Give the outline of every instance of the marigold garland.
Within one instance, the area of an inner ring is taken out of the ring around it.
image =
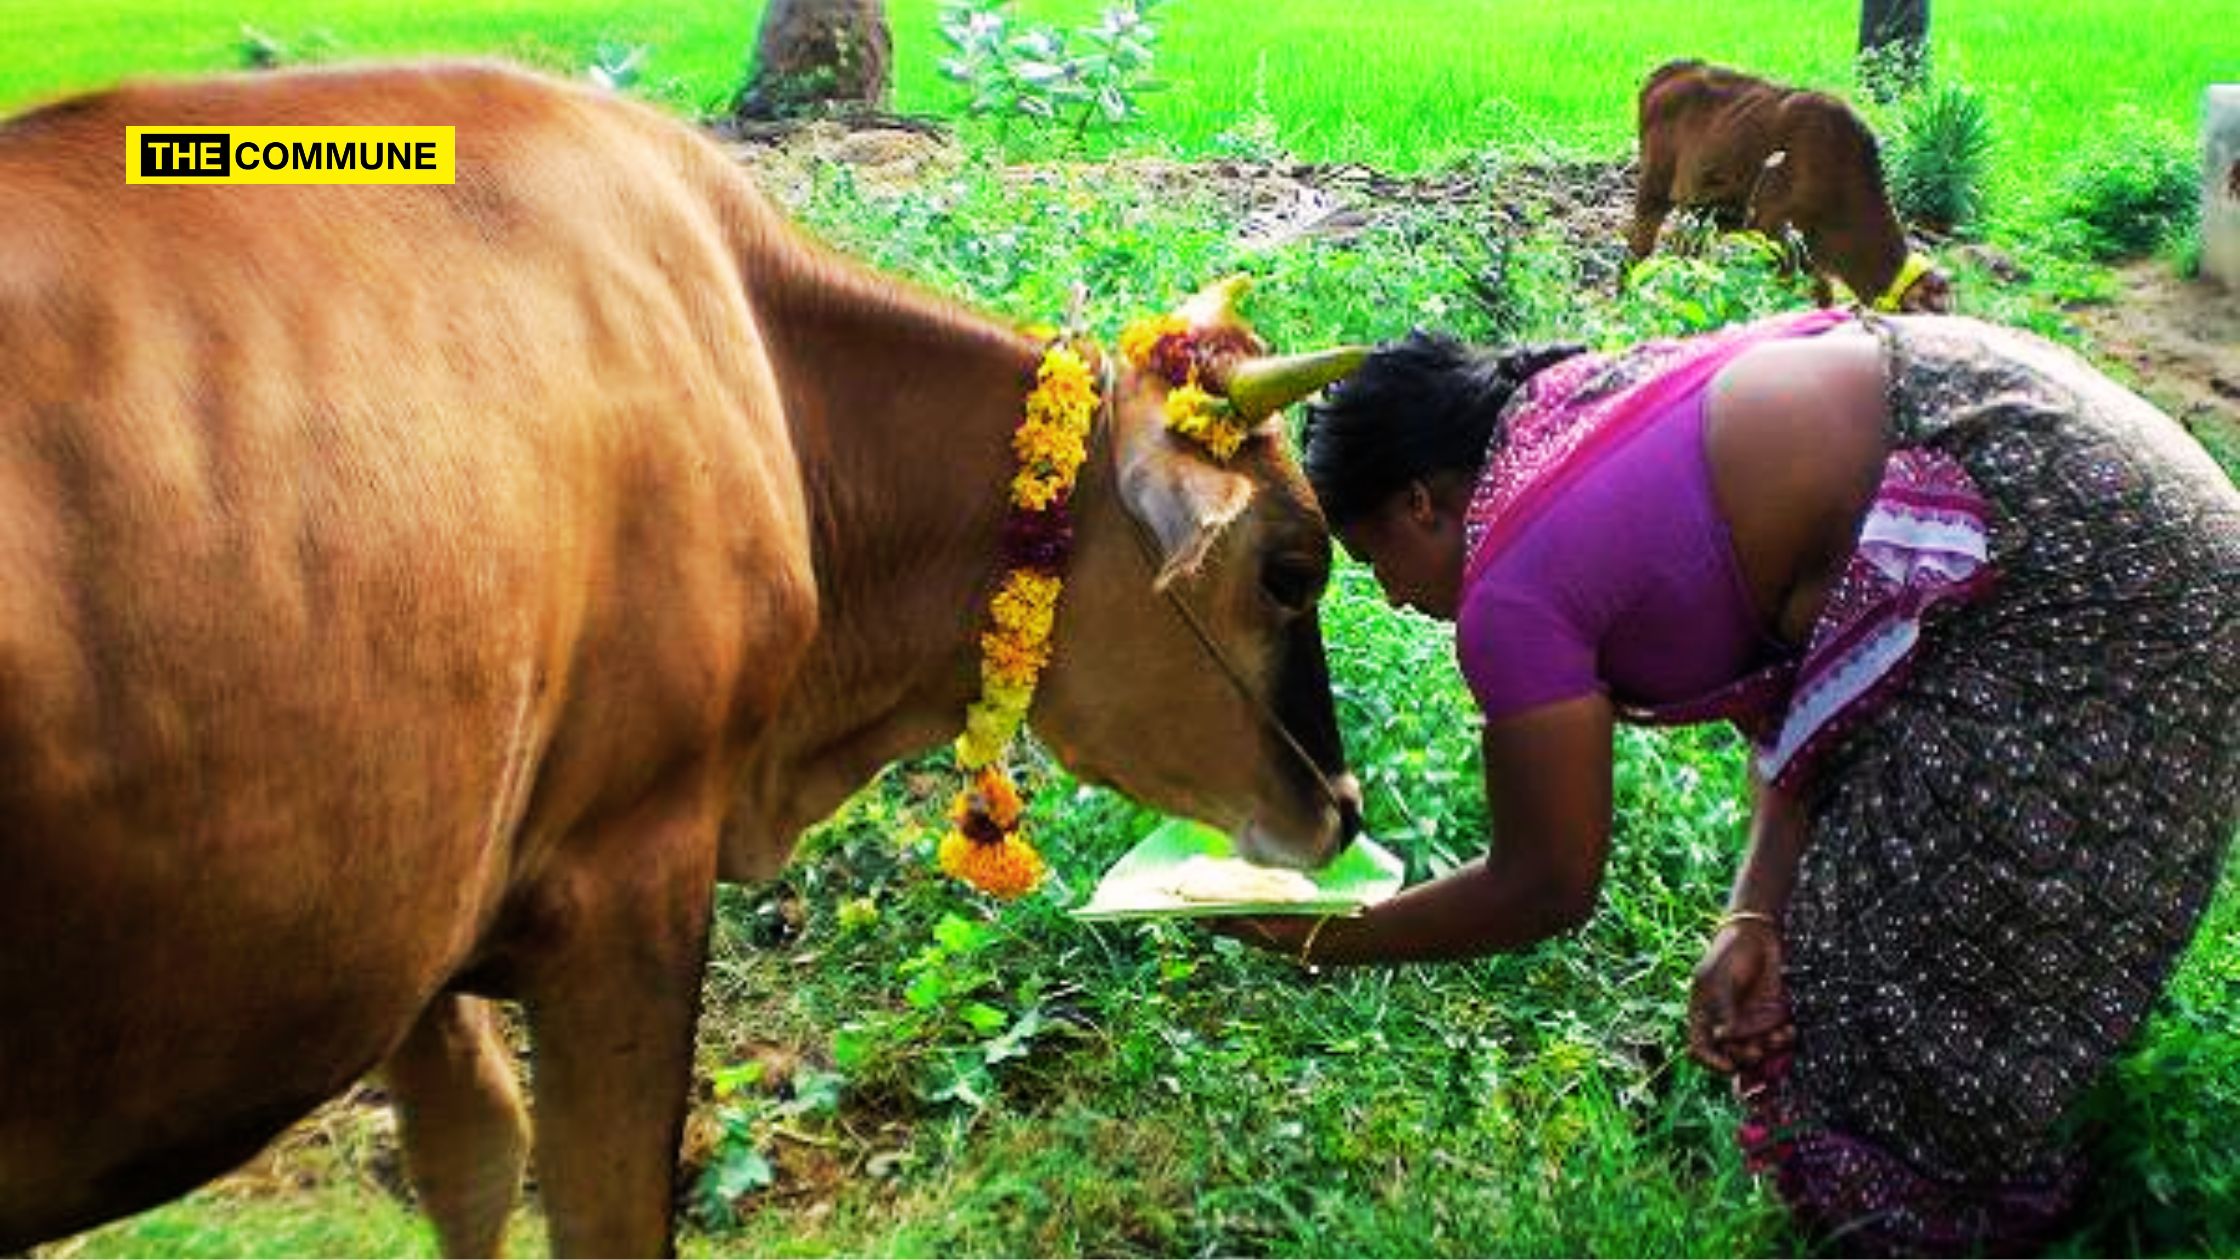
[[[999,543],[1006,574],[989,604],[988,629],[981,634],[981,695],[967,709],[965,730],[955,743],[958,762],[973,778],[951,807],[952,828],[938,845],[940,869],[1000,898],[1013,898],[1037,888],[1045,874],[1044,863],[1024,834],[1020,797],[1003,766],[1004,756],[1026,717],[1040,672],[1048,662],[1063,566],[1071,545],[1070,496],[1100,401],[1096,380],[1084,355],[1061,342],[1046,350],[1011,445],[1020,464],[1010,486],[1011,510]]]
[[[1220,328],[1193,331],[1184,318],[1171,314],[1139,320],[1125,328],[1119,342],[1122,357],[1136,369],[1165,379],[1170,389],[1164,404],[1165,422],[1169,430],[1203,448],[1216,460],[1227,463],[1244,444],[1251,427],[1226,398],[1204,388],[1210,366],[1219,357],[1250,349],[1247,332]]]
[[[1170,390],[1163,405],[1166,425],[1170,430],[1202,447],[1218,461],[1226,463],[1233,457],[1248,435],[1248,430],[1226,400],[1210,394],[1198,387],[1193,376],[1191,381]]]

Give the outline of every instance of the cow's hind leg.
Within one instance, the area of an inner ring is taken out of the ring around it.
[[[505,1224],[512,1209],[528,1147],[528,1132],[509,1052],[498,1033],[490,1004],[467,996],[446,994],[433,1001],[384,1068],[399,1114],[406,1168],[423,1208],[435,1224],[447,1255],[492,1256],[502,1253]]]
[[[571,839],[564,866],[540,882],[526,932],[534,947],[522,990],[535,1047],[535,1158],[554,1251],[560,1255],[635,1256],[671,1253],[675,1170],[689,1090],[693,1040],[714,890],[718,813],[706,799],[653,803]]]

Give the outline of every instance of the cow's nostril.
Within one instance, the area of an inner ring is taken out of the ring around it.
[[[1363,793],[1358,781],[1350,772],[1339,776],[1333,783],[1340,828],[1339,844],[1343,846],[1362,832]]]

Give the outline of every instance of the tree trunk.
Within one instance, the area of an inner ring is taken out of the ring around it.
[[[779,118],[829,108],[882,110],[886,107],[891,81],[891,36],[883,0],[769,0],[759,29],[753,74],[734,106],[740,118]]]
[[[1858,46],[1865,86],[1879,98],[1887,101],[1894,92],[1917,88],[1928,77],[1930,0],[1862,0]]]

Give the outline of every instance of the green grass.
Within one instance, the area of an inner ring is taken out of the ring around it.
[[[144,1214],[91,1236],[79,1254],[118,1257],[227,1256],[265,1258],[362,1255],[433,1256],[440,1254],[432,1229],[416,1211],[363,1184],[318,1186],[289,1196],[253,1198],[207,1193]]]
[[[1303,156],[1417,165],[1524,134],[1613,152],[1630,145],[1633,91],[1645,70],[1674,55],[1705,56],[1805,84],[1849,90],[1855,0],[1671,0],[1650,10],[1636,0],[1586,0],[1557,6],[1532,0],[1298,0],[1175,0],[1161,42],[1161,74],[1172,86],[1150,100],[1150,132],[1188,152],[1264,109],[1284,143]],[[234,68],[243,22],[290,44],[320,31],[349,56],[492,52],[563,70],[582,70],[604,42],[650,45],[655,93],[686,107],[712,108],[737,86],[761,6],[753,0],[674,0],[654,6],[610,0],[485,0],[453,6],[377,0],[261,0],[183,5],[174,0],[12,0],[0,40],[0,110],[140,72]],[[1933,24],[1938,65],[1986,94],[2023,188],[2035,185],[2123,105],[2191,132],[2203,84],[2232,72],[2221,0],[2080,0],[2059,5],[1989,4],[1940,8]],[[893,0],[899,107],[940,112],[954,99],[933,68],[942,50],[931,0]],[[1092,0],[1039,0],[1019,6],[1030,19],[1075,21],[1095,11]]]
[[[721,894],[690,1167],[768,1173],[769,1185],[726,1202],[696,1192],[683,1243],[688,1254],[824,1255],[1091,1254],[1784,1254],[1805,1245],[1738,1163],[1722,1084],[1685,1062],[1679,1030],[1688,974],[1741,847],[1740,743],[1723,729],[1620,735],[1618,838],[1600,912],[1580,935],[1510,958],[1301,981],[1286,964],[1175,926],[1076,925],[1062,911],[1155,819],[1038,761],[1029,770],[1031,821],[1058,875],[1052,895],[997,909],[934,875],[929,854],[948,786],[941,757],[893,769],[806,842],[800,859],[772,886]],[[1242,249],[1218,189],[1151,195],[1101,166],[1059,166],[1024,184],[979,150],[958,172],[903,189],[865,183],[844,167],[810,166],[789,210],[858,256],[1019,318],[1047,318],[1083,283],[1100,332],[1231,269],[1259,278],[1251,312],[1281,345],[1382,338],[1421,321],[1474,337],[1574,335],[1603,344],[1703,327],[1797,302],[1748,245],[1724,240],[1705,258],[1660,260],[1620,303],[1597,278],[1598,257],[1547,222],[1503,230],[1484,205],[1399,208],[1350,241]],[[1165,92],[1135,146],[1194,153],[1263,108],[1278,141],[1305,155],[1432,163],[1466,149],[1498,175],[1531,140],[1621,150],[1634,77],[1667,53],[1698,52],[1825,83],[1843,76],[1852,8],[1805,0],[1643,6],[1384,1],[1375,38],[1364,38],[1357,0],[1252,5],[1175,0]],[[185,12],[172,0],[36,0],[0,30],[0,99],[18,101],[136,69],[228,66],[241,20],[290,42],[321,26],[350,51],[493,50],[576,69],[605,41],[655,44],[655,95],[705,105],[728,94],[754,23],[748,5],[547,3],[403,14],[373,0]],[[2155,1019],[2094,1101],[2110,1174],[2066,1253],[2240,1253],[2240,1034],[2240,869],[2235,869]],[[2010,192],[2039,197],[2059,161],[2121,103],[2183,121],[2210,60],[2211,5],[1940,8],[1940,55],[2000,110]],[[1481,853],[1486,832],[1473,711],[1442,627],[1386,608],[1361,569],[1342,565],[1326,613],[1340,714],[1374,831],[1424,877]],[[57,1247],[85,1255],[431,1254],[434,1238],[369,1169],[383,1146],[340,1142],[290,1195],[220,1186]],[[1964,282],[1967,310],[2073,340],[2059,302],[2106,285],[2098,270],[2035,249],[2013,210],[2006,219],[2036,278],[2024,289]],[[937,107],[924,0],[896,3],[904,109]],[[2202,45],[2147,52],[2143,41],[2198,31]],[[517,1250],[543,1245],[533,1211],[516,1224]]]

